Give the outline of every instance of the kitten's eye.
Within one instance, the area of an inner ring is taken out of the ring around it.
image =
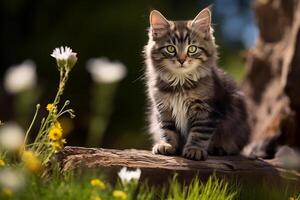
[[[192,45],[188,47],[188,53],[193,54],[197,52],[198,48],[197,46],[193,45]]]
[[[171,54],[175,54],[176,50],[174,46],[172,45],[168,45],[166,48],[167,52]]]

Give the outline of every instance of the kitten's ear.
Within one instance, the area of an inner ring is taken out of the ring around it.
[[[160,37],[165,34],[170,27],[170,23],[159,11],[155,10],[152,10],[150,14],[150,23],[152,31],[152,36],[155,37]]]
[[[209,8],[205,8],[197,15],[191,23],[191,26],[194,27],[194,28],[204,32],[209,32],[211,24],[211,12]]]

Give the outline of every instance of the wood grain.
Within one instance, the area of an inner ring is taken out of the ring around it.
[[[123,150],[76,147],[67,146],[60,152],[57,155],[61,165],[61,170],[64,171],[79,169],[114,169],[115,172],[122,167],[135,168],[140,168],[146,178],[154,179],[162,181],[169,177],[172,174],[177,173],[186,179],[190,179],[196,175],[205,178],[213,174],[224,175],[227,177],[246,177],[267,178],[267,179],[279,177],[289,172],[281,168],[273,166],[262,160],[251,160],[240,156],[218,157],[210,157],[205,161],[195,161],[186,159],[181,157],[157,155],[153,155],[150,151],[144,150],[129,149]],[[299,176],[296,172],[292,172],[294,178]]]

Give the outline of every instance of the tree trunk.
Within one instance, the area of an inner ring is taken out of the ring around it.
[[[277,144],[285,144],[299,147],[300,143],[299,131],[300,117],[300,35],[299,31],[300,23],[300,0],[256,0],[254,6],[260,35],[256,45],[250,52],[247,61],[247,70],[246,77],[243,84],[243,88],[249,101],[249,108],[251,116],[252,137],[250,143],[244,150],[244,154],[248,156],[259,157],[263,157],[274,156]]]

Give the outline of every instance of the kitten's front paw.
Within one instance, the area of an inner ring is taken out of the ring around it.
[[[176,148],[171,145],[172,144],[166,143],[157,143],[159,144],[155,144],[152,149],[152,153],[155,154],[170,155],[172,155],[176,153]]]
[[[192,146],[188,146],[183,149],[183,151],[182,155],[186,158],[193,160],[206,160],[208,156],[208,154],[206,150],[198,147]]]

